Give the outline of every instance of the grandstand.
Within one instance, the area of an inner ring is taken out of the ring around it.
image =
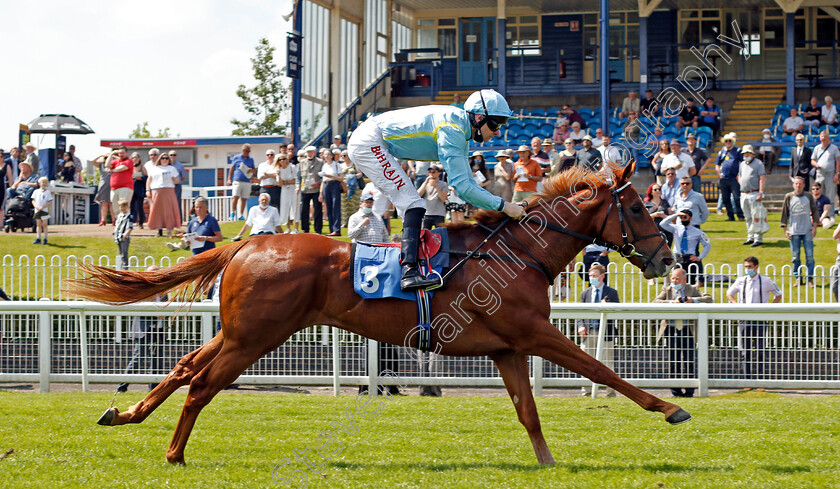
[[[364,118],[384,110],[426,104],[450,104],[457,92],[463,100],[478,87],[493,88],[506,95],[516,113],[500,139],[470,149],[485,149],[492,165],[494,150],[528,143],[533,136],[552,137],[560,106],[567,103],[579,111],[590,135],[599,127],[612,136],[613,144],[622,144],[625,119],[618,116],[626,93],[651,89],[663,106],[674,94],[699,101],[711,95],[722,111],[719,135],[705,127],[696,129],[699,145],[716,155],[720,133],[737,132],[739,145],[758,142],[763,128],[771,128],[782,150],[778,171],[768,181],[768,196],[773,200],[789,190],[784,177],[793,141],[779,129],[790,107],[804,105],[812,95],[822,98],[840,91],[840,64],[837,57],[840,34],[840,14],[833,0],[810,0],[806,3],[777,0],[755,0],[744,6],[718,0],[687,3],[674,0],[611,0],[608,11],[600,12],[601,2],[595,0],[520,2],[477,0],[458,2],[451,0],[369,0],[331,5],[313,0],[299,0],[295,25],[304,38],[301,78],[295,83],[296,112],[293,123],[298,144],[328,141],[334,133],[346,137]],[[676,112],[654,119],[642,116],[643,133],[651,133],[654,126],[661,126],[664,137],[684,140],[690,128],[676,129]],[[716,199],[716,175],[711,167],[702,175],[709,200]],[[816,144],[819,128],[807,129],[808,145]],[[648,176],[649,157],[641,156],[642,177]],[[610,27],[608,33],[600,32],[602,16]],[[605,65],[609,71],[608,81],[599,76]],[[833,140],[838,138],[836,129],[829,126]]]

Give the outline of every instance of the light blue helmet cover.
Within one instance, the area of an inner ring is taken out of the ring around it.
[[[504,117],[512,117],[512,112],[508,104],[504,97],[493,89],[484,89],[475,92],[469,96],[464,104],[464,108],[467,112],[477,114]]]

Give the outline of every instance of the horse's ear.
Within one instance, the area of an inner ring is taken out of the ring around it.
[[[617,175],[618,179],[617,185],[620,186],[627,182],[631,178],[635,171],[636,162],[634,159],[630,159],[628,163],[620,172],[621,173]]]

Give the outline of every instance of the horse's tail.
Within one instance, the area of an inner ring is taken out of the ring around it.
[[[83,272],[88,273],[89,277],[68,280],[67,293],[86,299],[111,304],[129,304],[153,298],[177,286],[176,295],[187,290],[191,283],[195,287],[188,292],[185,300],[191,302],[212,285],[218,275],[232,260],[235,255],[249,240],[244,240],[239,242],[216,248],[202,253],[169,267],[155,271],[137,272],[112,269],[95,265],[81,267]]]

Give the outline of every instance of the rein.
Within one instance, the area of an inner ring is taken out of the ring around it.
[[[638,236],[629,220],[625,223],[625,213],[619,197],[620,193],[631,185],[629,181],[620,188],[610,190],[613,198],[597,236],[589,236],[563,227],[550,222],[541,222],[527,216],[523,217],[519,222],[543,225],[548,229],[580,239],[586,242],[598,245],[617,252],[625,258],[637,256],[645,259],[641,269],[645,270],[653,258],[667,242],[660,232],[642,236]],[[479,223],[480,228],[489,231],[489,235],[471,251],[465,251],[446,249],[439,250],[449,254],[461,254],[466,255],[441,278],[441,287],[447,279],[464,265],[471,258],[479,259],[486,258],[525,264],[539,270],[547,279],[550,285],[554,279],[546,266],[508,229],[506,234],[523,250],[529,255],[533,262],[529,262],[492,253],[479,251],[490,239],[498,235],[507,246],[507,237],[498,233],[510,223],[512,217],[507,217],[494,230]],[[622,234],[623,244],[618,245],[602,238],[606,226],[613,207],[617,209]],[[637,252],[634,245],[639,241],[659,236],[661,242],[651,255],[647,255]],[[629,241],[626,227],[632,234],[635,240]],[[523,201],[522,205],[527,207],[527,202]],[[545,201],[536,204],[540,207]]]

